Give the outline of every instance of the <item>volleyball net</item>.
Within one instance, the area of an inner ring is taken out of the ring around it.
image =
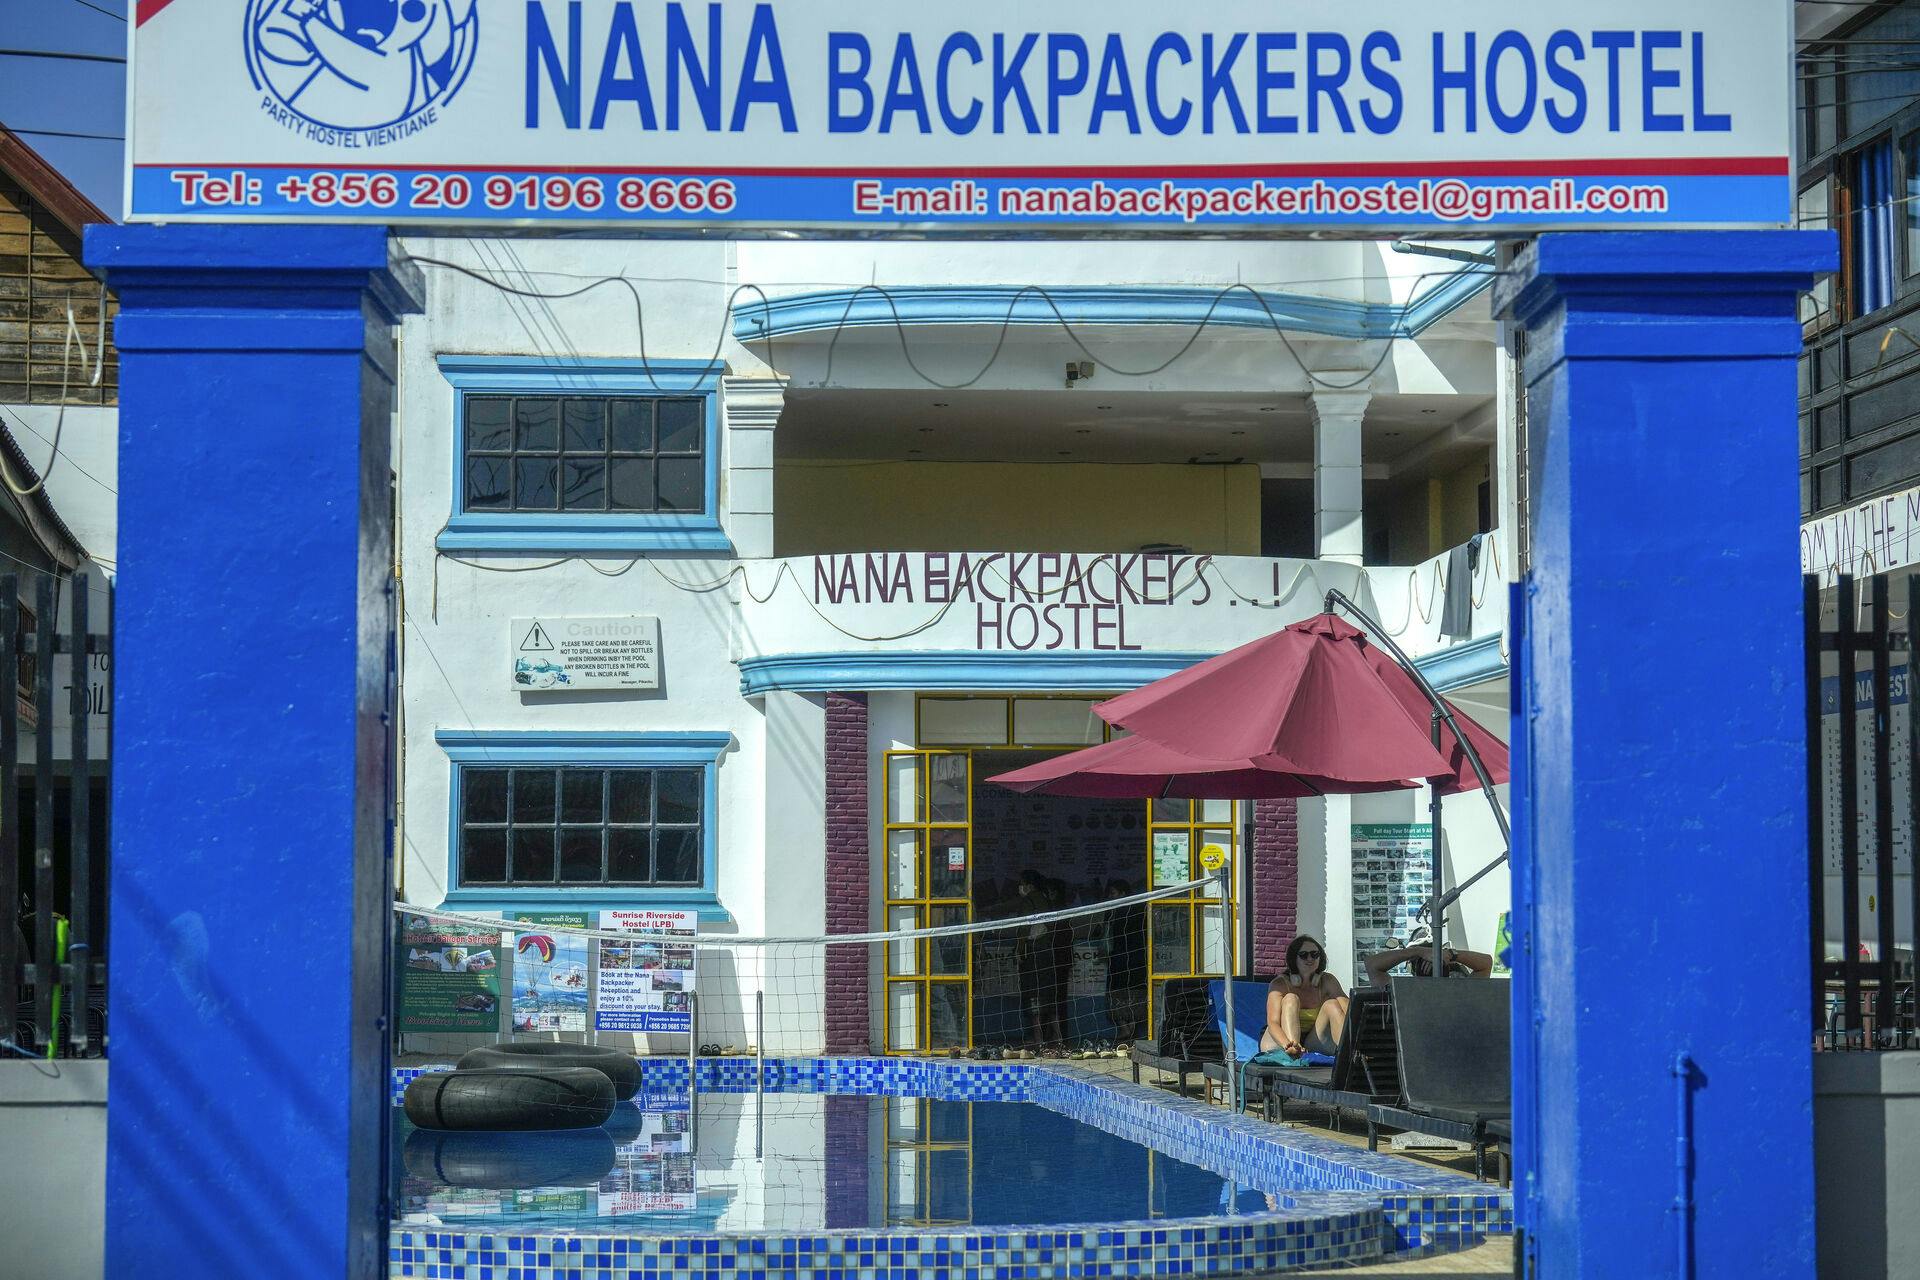
[[[906,927],[820,936],[756,936],[700,931],[693,912],[527,910],[507,918],[396,903],[395,1020],[403,1054],[434,1056],[517,1035],[627,1046],[637,1055],[801,1056],[859,1052],[1002,1058],[1121,1056],[1133,1040],[1152,1037],[1168,1003],[1168,983],[1232,972],[1233,903],[1225,879],[1215,874],[1133,893],[1120,882],[1080,893],[1095,900],[1073,902],[1067,885],[1031,874],[989,900],[887,904],[884,918]]]

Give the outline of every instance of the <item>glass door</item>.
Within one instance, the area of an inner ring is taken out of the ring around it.
[[[899,930],[970,923],[971,917],[972,849],[971,816],[971,757],[964,751],[904,751],[887,753],[885,760],[886,929]],[[886,1047],[889,1054],[971,1048],[971,939],[962,937],[905,940],[886,947]]]
[[[1217,977],[1237,969],[1231,949],[1238,930],[1237,905],[1232,893],[1238,874],[1240,816],[1236,802],[1158,799],[1149,802],[1147,883],[1153,888],[1171,887],[1210,874],[1203,864],[1204,850],[1217,845],[1227,857],[1229,891],[1224,901],[1216,884],[1199,887],[1186,893],[1150,903],[1149,992],[1148,1027],[1157,1030],[1157,1015],[1165,982],[1175,977]]]

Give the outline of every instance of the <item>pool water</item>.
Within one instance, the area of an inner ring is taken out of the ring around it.
[[[898,1227],[1075,1224],[1265,1211],[1276,1206],[1275,1188],[1232,1187],[1219,1176],[1032,1103],[809,1094],[702,1094],[697,1117],[689,1113],[684,1095],[623,1103],[606,1128],[566,1134],[442,1134],[414,1129],[395,1113],[395,1226],[480,1226],[496,1232],[554,1230],[627,1234],[855,1230]]]

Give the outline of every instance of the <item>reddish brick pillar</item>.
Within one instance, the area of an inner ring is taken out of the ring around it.
[[[1298,860],[1297,801],[1286,799],[1255,801],[1253,810],[1251,864],[1252,886],[1251,910],[1253,971],[1258,974],[1277,974],[1284,969],[1285,952],[1297,928]]]
[[[832,1095],[825,1097],[825,1155],[832,1173],[826,1180],[825,1227],[829,1230],[873,1227],[869,1206],[869,1177],[877,1172],[869,1155],[869,1127],[871,1112],[869,1098],[849,1095]]]
[[[825,706],[826,868],[826,933],[831,934],[868,932],[871,916],[868,756],[868,701],[865,693],[828,693]],[[827,947],[825,967],[826,1049],[831,1054],[870,1052],[869,948],[850,945]]]

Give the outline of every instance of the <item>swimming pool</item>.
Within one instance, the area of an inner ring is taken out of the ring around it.
[[[688,1111],[685,1060],[642,1059],[643,1092],[603,1129],[564,1135],[442,1135],[412,1130],[396,1112],[391,1275],[483,1280],[529,1267],[598,1280],[1025,1280],[1274,1270],[1459,1245],[1511,1228],[1511,1203],[1503,1191],[1433,1168],[1245,1118],[1070,1065],[841,1058],[766,1060],[763,1091],[756,1093],[752,1059],[702,1059],[698,1112]],[[395,1096],[419,1070],[395,1072]]]

